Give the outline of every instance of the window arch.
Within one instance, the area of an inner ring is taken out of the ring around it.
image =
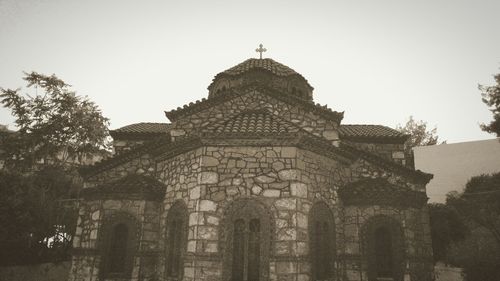
[[[105,218],[101,227],[101,233],[99,243],[99,247],[101,250],[101,255],[100,274],[101,278],[129,278],[132,272],[133,260],[137,246],[137,235],[138,227],[134,217],[125,213],[116,213]]]
[[[174,279],[181,280],[183,275],[183,257],[184,257],[187,245],[188,212],[187,208],[183,201],[178,201],[173,204],[168,213],[166,221],[166,252],[165,275],[170,279]]]
[[[367,263],[368,277],[368,281],[375,281],[381,278],[388,278],[397,281],[403,280],[405,261],[405,251],[403,231],[399,222],[391,217],[380,215],[371,218],[366,222],[362,229],[363,241],[363,245],[362,249]]]
[[[334,276],[335,252],[335,226],[333,216],[328,206],[323,202],[317,202],[312,207],[309,214],[308,226],[309,230],[310,259],[311,265],[312,280],[326,280],[331,278]]]
[[[222,243],[224,243],[224,280],[239,281],[261,281],[268,280],[271,225],[269,213],[264,205],[255,200],[249,199],[240,199],[235,201],[226,209],[224,225],[224,238]]]

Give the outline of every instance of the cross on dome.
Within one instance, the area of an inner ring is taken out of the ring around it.
[[[261,44],[260,43],[259,48],[258,47],[255,51],[260,53],[260,59],[262,59],[262,53],[267,51],[267,49],[265,48],[263,48],[263,44]]]

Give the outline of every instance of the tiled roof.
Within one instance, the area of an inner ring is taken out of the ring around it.
[[[267,70],[278,76],[287,76],[299,74],[287,66],[273,60],[269,58],[261,59],[250,58],[243,62],[222,72],[223,73],[231,75],[238,75],[244,72],[248,71],[252,69],[258,68]]]
[[[423,172],[419,170],[415,170],[402,165],[390,160],[383,158],[375,153],[360,149],[351,144],[345,142],[341,142],[339,148],[345,152],[350,153],[357,156],[362,158],[369,162],[374,163],[381,167],[385,168],[400,174],[409,176],[418,182],[427,184],[433,177],[434,175]]]
[[[226,121],[220,126],[215,129],[215,132],[220,133],[252,134],[274,134],[298,132],[299,128],[264,110],[257,110],[255,111],[250,111],[244,112]]]
[[[340,188],[339,191],[339,195],[346,205],[364,205],[368,204],[373,205],[401,205],[419,208],[427,202],[427,197],[425,192],[413,191],[409,187],[396,185],[390,183],[384,179],[379,178],[375,179],[363,179],[349,184]]]
[[[210,99],[202,99],[195,102],[192,102],[176,109],[169,111],[165,111],[165,114],[169,120],[173,122],[179,118],[191,114],[207,109],[223,102],[238,98],[241,96],[246,94],[251,91],[259,91],[279,100],[291,104],[301,107],[310,112],[313,112],[326,118],[340,122],[343,118],[343,112],[336,112],[324,105],[320,105],[319,103],[307,102],[295,96],[277,91],[271,88],[263,86],[252,86],[236,92],[234,89],[229,89],[224,93]]]
[[[375,141],[373,142],[382,141],[394,141],[398,143],[404,143],[409,136],[402,133],[394,129],[385,126],[379,125],[362,125],[342,124],[339,128],[339,135],[341,139],[345,139],[355,141]]]
[[[303,79],[312,90],[312,88],[304,77],[289,67],[274,60],[269,58],[261,59],[250,58],[239,64],[224,71],[220,73],[215,76],[214,81],[219,77],[226,75],[233,76],[237,76],[249,71],[257,69],[265,70],[277,76],[284,77],[297,76]],[[210,84],[209,88],[212,86]]]
[[[111,136],[115,138],[122,138],[136,136],[154,136],[164,134],[166,134],[170,128],[171,124],[167,123],[156,123],[143,122],[139,123],[132,124],[110,131]]]
[[[88,199],[95,198],[112,198],[133,197],[146,198],[154,200],[162,200],[164,194],[166,190],[166,186],[160,182],[153,178],[143,175],[131,174],[112,182],[104,184],[98,187],[86,188],[81,191],[81,196]]]

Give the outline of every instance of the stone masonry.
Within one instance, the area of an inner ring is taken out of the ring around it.
[[[138,123],[113,131],[118,153],[113,157],[81,170],[85,182],[76,230],[70,281],[118,280],[178,280],[193,281],[238,280],[235,259],[240,253],[245,261],[244,277],[256,258],[233,250],[236,241],[235,224],[239,218],[257,218],[260,222],[259,239],[258,280],[317,281],[312,261],[318,250],[311,246],[315,238],[311,233],[311,208],[320,203],[328,207],[333,219],[329,237],[334,245],[328,259],[328,280],[360,281],[364,280],[429,281],[433,279],[431,243],[425,186],[432,176],[406,166],[403,150],[406,137],[387,127],[358,125],[349,128],[340,123],[344,115],[312,102],[312,88],[304,78],[289,68],[270,59],[244,61],[237,69],[219,74],[211,85],[209,98],[166,113],[171,124]],[[374,241],[375,231],[383,227],[391,232],[391,250],[389,279],[380,279]],[[125,225],[128,231],[126,243],[122,245],[123,264],[120,270],[110,271],[114,250],[114,225]],[[185,220],[168,215],[174,206],[185,206]],[[175,238],[172,222],[176,219],[186,232],[178,231],[182,237]]]

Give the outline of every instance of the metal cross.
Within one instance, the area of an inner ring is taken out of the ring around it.
[[[267,49],[265,48],[263,48],[263,44],[261,44],[260,43],[259,48],[258,47],[255,51],[260,53],[260,59],[262,59],[262,53],[267,51]]]

